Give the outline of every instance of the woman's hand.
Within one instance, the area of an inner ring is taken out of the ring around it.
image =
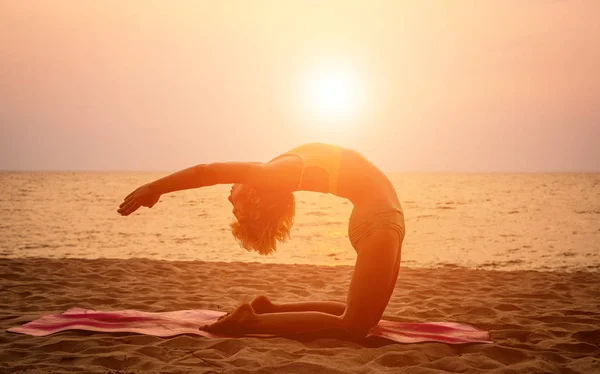
[[[146,184],[138,188],[128,195],[120,205],[118,211],[119,214],[126,216],[136,211],[139,207],[143,206],[151,208],[157,203],[161,195],[157,193],[152,189],[150,184]]]

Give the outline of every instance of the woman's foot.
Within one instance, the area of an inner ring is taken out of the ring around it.
[[[260,295],[255,298],[250,304],[255,314],[260,314],[271,313],[275,312],[275,305],[265,296]],[[233,312],[229,312],[219,317],[217,321],[219,321],[230,316]]]
[[[253,323],[256,319],[256,315],[251,305],[249,304],[243,304],[231,313],[223,317],[213,324],[203,326],[199,329],[206,331],[216,333],[223,333],[229,335],[242,335],[253,332],[251,330]]]
[[[250,304],[252,308],[256,314],[260,314],[271,313],[275,312],[275,305],[265,296],[260,295],[255,298]]]

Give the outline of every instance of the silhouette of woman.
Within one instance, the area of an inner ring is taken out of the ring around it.
[[[358,255],[345,303],[323,301],[275,304],[264,296],[258,296],[251,303],[242,305],[216,322],[202,328],[208,331],[235,334],[270,334],[283,335],[332,329],[341,330],[357,338],[364,337],[372,327],[378,323],[391,297],[398,275],[405,229],[403,211],[393,185],[381,170],[356,151],[328,144],[312,143],[299,146],[265,163],[232,162],[203,164],[188,168],[139,187],[125,198],[117,211],[125,217],[143,206],[152,208],[164,193],[221,184],[233,184],[229,197],[236,220],[231,225],[233,235],[245,249],[267,255],[276,250],[277,242],[288,240],[295,213],[294,191],[310,191],[333,194],[348,200],[354,205],[349,221],[348,236]]]

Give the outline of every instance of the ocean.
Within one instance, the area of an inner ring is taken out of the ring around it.
[[[227,198],[230,186],[215,186],[165,195],[153,209],[142,208],[130,216],[122,217],[116,211],[125,195],[140,185],[167,174],[160,173],[96,172],[1,172],[0,177],[0,258],[34,257],[55,258],[146,258],[173,261],[195,260],[225,262],[250,262],[327,265],[353,265],[357,255],[347,239],[347,223],[352,207],[351,203],[331,195],[306,192],[296,192],[297,214],[291,240],[280,245],[276,255],[263,256],[241,249],[228,230],[233,216]],[[574,271],[600,269],[600,174],[392,173],[390,177],[403,205],[407,227],[402,256],[402,267],[427,268],[457,266],[480,269]]]

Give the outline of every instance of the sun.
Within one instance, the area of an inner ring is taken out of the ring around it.
[[[348,64],[338,62],[336,63],[323,63],[316,66],[308,72],[305,82],[305,106],[310,116],[320,121],[341,123],[346,120],[350,120],[358,114],[361,108],[362,103],[361,92],[361,82],[359,74]]]

